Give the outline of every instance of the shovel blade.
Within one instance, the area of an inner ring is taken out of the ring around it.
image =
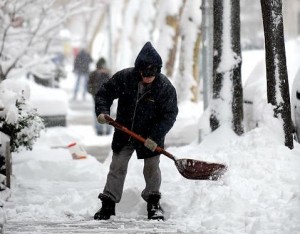
[[[182,176],[188,179],[197,180],[217,180],[224,174],[227,169],[226,165],[215,163],[207,163],[207,162],[190,159],[176,159],[175,164],[178,170]]]

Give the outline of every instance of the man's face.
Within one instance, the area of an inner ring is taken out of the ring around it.
[[[157,68],[150,65],[146,68],[140,71],[140,73],[143,79],[143,83],[144,83],[148,84],[153,82],[155,78],[155,76],[157,73]]]
[[[153,82],[155,78],[155,76],[145,77],[141,74],[143,79],[143,83],[148,84]]]

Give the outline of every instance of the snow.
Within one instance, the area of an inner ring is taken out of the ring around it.
[[[23,93],[23,95],[28,98],[30,94],[29,88],[24,82],[20,82],[18,85],[14,85],[17,83],[10,80],[6,80],[0,83],[0,97],[1,107],[3,107],[3,111],[0,112],[0,116],[4,118],[7,123],[16,123],[18,118],[18,110],[15,104],[21,97]]]
[[[31,93],[30,100],[34,108],[36,108],[39,115],[44,116],[66,115],[68,110],[68,98],[67,93],[63,90],[44,87],[33,82],[29,82],[30,89],[33,90],[35,91]],[[50,106],[55,108],[49,108]]]
[[[272,106],[265,104],[265,72],[262,55],[260,50],[258,53],[249,54],[243,53],[242,70],[245,95],[253,102],[251,113],[255,115],[245,120],[245,124],[252,120],[256,123],[244,134],[238,137],[226,123],[211,134],[202,136],[202,142],[198,143],[198,126],[206,134],[207,118],[201,118],[202,103],[196,104],[185,102],[180,103],[178,119],[166,140],[167,146],[166,150],[179,158],[189,158],[225,164],[229,169],[219,181],[201,181],[187,180],[180,175],[172,161],[162,154],[161,158],[162,184],[161,188],[162,196],[161,204],[165,211],[166,220],[164,224],[168,227],[172,224],[172,230],[185,233],[220,234],[264,233],[293,234],[300,233],[300,146],[296,141],[292,150],[284,146],[284,137],[280,121],[273,118]],[[82,222],[86,226],[105,226],[103,222],[93,221],[93,216],[100,206],[100,201],[97,197],[104,187],[111,159],[111,152],[102,164],[91,154],[86,159],[74,160],[66,146],[74,142],[87,146],[96,144],[104,147],[110,144],[112,136],[99,137],[94,134],[92,126],[71,125],[67,127],[52,127],[42,134],[32,151],[23,151],[13,154],[13,182],[11,197],[5,204],[7,224],[13,223],[26,224],[36,221],[48,223],[67,223],[71,221]],[[140,195],[145,183],[142,175],[143,161],[137,160],[134,154],[130,162],[122,199],[117,206],[116,215],[112,220],[132,220],[138,224],[139,219],[146,219],[146,205]],[[133,42],[131,48],[127,39],[134,29],[130,28],[129,33],[123,32],[120,41],[121,50],[125,55],[116,57],[117,64],[112,68],[132,64],[134,56],[145,38],[150,35],[149,29],[145,30],[145,37]],[[162,14],[158,14],[154,24],[159,25],[160,34],[156,40],[160,42],[160,52],[163,58],[167,57],[171,38],[174,32],[161,23],[165,20]],[[290,87],[298,70],[297,47],[299,43],[291,44],[287,43],[287,59]],[[160,1],[162,12],[178,11],[181,1]],[[122,25],[127,31],[130,20],[125,17],[123,22],[119,17],[113,17],[114,23],[119,22],[111,34],[116,34]],[[231,51],[224,51],[229,64],[233,64],[235,58]],[[62,88],[68,92],[74,87],[66,81]],[[58,110],[57,105],[49,102],[46,107],[50,110]],[[154,14],[152,6],[146,16],[153,21]],[[66,104],[69,98],[65,95],[58,95]],[[73,116],[79,113],[68,110],[67,114]],[[53,100],[57,95],[46,96]],[[184,50],[191,50],[187,44]],[[222,70],[226,68],[228,64],[223,64]],[[41,233],[38,226],[35,233]],[[120,10],[112,8],[112,12]],[[136,29],[140,31],[142,24]],[[139,9],[132,5],[128,7]],[[1,101],[6,100],[1,95]]]
[[[228,172],[218,181],[200,181],[188,180],[182,177],[171,160],[162,155],[161,160],[162,182],[161,191],[163,196],[161,203],[165,211],[166,220],[165,224],[168,228],[172,223],[172,231],[188,233],[239,233],[266,233],[295,234],[300,232],[300,175],[299,171],[300,161],[300,147],[298,143],[294,142],[295,147],[292,151],[283,145],[283,133],[279,126],[278,120],[274,119],[271,106],[266,105],[260,127],[254,129],[239,137],[228,126],[224,125],[211,134],[205,137],[201,143],[195,141],[185,146],[169,146],[166,150],[179,158],[190,158],[212,162],[225,163],[228,167]],[[94,214],[101,205],[97,197],[103,188],[111,159],[111,151],[103,164],[98,161],[92,155],[88,155],[87,159],[73,160],[69,151],[66,146],[74,141],[83,144],[90,142],[106,145],[110,144],[111,136],[97,137],[92,131],[92,126],[72,125],[68,127],[47,128],[32,150],[13,154],[13,184],[12,195],[5,207],[8,223],[38,221],[67,223],[71,221],[81,222],[93,226],[97,225],[97,221],[92,220]],[[134,153],[130,162],[122,199],[116,208],[117,215],[111,220],[133,220],[146,219],[146,204],[142,199],[140,194],[144,187],[144,180],[142,175],[143,161],[137,159]],[[173,139],[181,138],[183,142],[190,142],[191,135],[196,135],[198,122],[194,119],[202,113],[193,111],[199,107],[186,103],[179,106],[180,112],[177,122],[168,137],[170,145]],[[104,226],[99,222],[99,227]]]
[[[234,68],[236,63],[233,57],[234,54],[232,50],[232,40],[230,34],[231,36],[231,25],[230,21],[231,11],[231,3],[229,0],[225,0],[227,1],[224,1],[224,10],[222,18],[223,20],[223,24],[224,32],[222,36],[222,46],[221,61],[217,69],[217,72],[220,73],[229,71],[233,68]]]
[[[263,117],[263,110],[267,101],[266,74],[265,52],[262,50],[253,50],[249,51],[243,51],[242,56],[243,60],[242,67],[242,72],[243,94],[244,100],[248,102],[252,102],[254,104],[244,104],[244,112],[245,126],[246,130],[255,128],[257,124]],[[300,44],[298,40],[287,41],[285,46],[286,48],[286,53],[288,76],[289,88],[291,100],[292,104],[297,101],[295,97],[296,93],[295,87],[297,87],[297,80],[300,80],[299,73],[299,63],[296,61],[299,61]],[[294,120],[294,108],[291,108],[292,117]],[[252,107],[255,106],[255,109]]]

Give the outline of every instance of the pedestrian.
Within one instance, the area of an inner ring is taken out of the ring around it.
[[[107,68],[106,65],[106,61],[105,59],[101,57],[97,62],[96,66],[96,70],[90,73],[88,81],[88,92],[92,95],[94,102],[95,100],[95,96],[97,92],[103,84],[109,80],[110,76],[110,72]],[[94,113],[95,127],[97,135],[107,135],[111,133],[112,131],[112,126],[104,124],[100,124],[97,120],[97,117]]]
[[[80,88],[80,85],[82,85],[83,91],[83,100],[85,100],[87,89],[87,84],[89,73],[89,68],[90,64],[92,61],[92,59],[90,55],[85,49],[81,49],[76,57],[74,61],[74,71],[77,79],[75,84],[74,91],[73,100],[76,100],[77,98],[77,94]]]
[[[97,93],[95,98],[96,104],[95,109],[99,123],[106,124],[104,116],[110,113],[110,107],[114,99],[118,99],[117,114],[116,121],[145,138],[146,140],[144,144],[137,141],[116,128],[115,130],[112,142],[112,147],[113,153],[109,171],[103,192],[99,194],[98,198],[102,201],[102,207],[94,214],[94,219],[99,220],[104,220],[109,219],[111,215],[115,215],[115,204],[120,202],[123,191],[124,182],[127,172],[128,163],[135,150],[138,159],[144,159],[144,166],[143,173],[146,185],[141,194],[142,198],[147,202],[148,219],[164,220],[163,211],[160,204],[161,195],[160,191],[161,179],[161,173],[159,165],[160,159],[159,153],[155,152],[157,145],[164,148],[164,140],[167,133],[172,127],[176,119],[178,112],[176,90],[166,76],[161,74],[162,60],[159,54],[148,41],[143,47],[136,58],[134,67],[125,69],[118,72],[106,83],[105,83]]]

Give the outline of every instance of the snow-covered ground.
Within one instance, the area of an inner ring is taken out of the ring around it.
[[[300,176],[299,168],[300,164],[300,149],[299,144],[295,142],[295,149],[290,150],[282,145],[282,134],[277,128],[278,124],[268,113],[263,126],[249,132],[241,137],[237,137],[225,126],[206,138],[200,145],[195,143],[187,146],[166,149],[177,156],[228,164],[228,171],[220,181],[190,181],[181,177],[172,161],[161,155],[161,165],[163,180],[161,191],[163,195],[162,204],[166,213],[167,222],[176,223],[175,229],[179,232],[192,233],[282,233],[290,234],[300,232]],[[14,187],[12,191],[12,196],[7,204],[6,209],[8,222],[48,221],[53,222],[58,221],[63,223],[72,220],[84,221],[91,220],[94,213],[100,206],[100,202],[97,198],[98,193],[102,191],[110,161],[110,156],[102,165],[92,155],[83,160],[72,160],[68,149],[52,149],[49,145],[65,145],[73,139],[78,139],[78,133],[74,128],[53,128],[43,135],[32,151],[13,154]],[[129,170],[121,203],[117,207],[117,215],[114,219],[126,218],[133,219],[146,218],[146,207],[140,195],[144,185],[142,174],[142,161],[138,160],[133,156],[129,166]],[[109,137],[103,137],[103,142],[109,142]],[[90,221],[90,225],[95,225],[94,221]],[[186,133],[180,136],[185,137]]]
[[[282,136],[277,121],[272,118],[271,110],[267,108],[264,122],[262,126],[247,133],[241,137],[237,137],[226,125],[208,136],[201,144],[193,144],[181,147],[175,147],[166,149],[179,158],[185,157],[214,162],[225,163],[228,167],[228,171],[220,181],[199,181],[187,180],[180,175],[172,161],[161,155],[161,167],[163,179],[161,190],[163,195],[162,202],[166,215],[166,225],[170,223],[175,224],[173,228],[176,232],[195,233],[268,233],[292,234],[300,233],[300,157],[300,146],[295,141],[295,148],[291,150],[282,145]],[[111,158],[110,155],[102,165],[91,154],[87,159],[73,160],[68,150],[63,148],[57,149],[50,148],[48,143],[52,141],[61,141],[61,145],[67,144],[64,138],[57,139],[63,132],[70,136],[72,132],[69,128],[48,129],[42,137],[31,152],[23,152],[13,155],[14,187],[6,209],[8,222],[27,222],[34,221],[59,222],[63,223],[71,220],[88,221],[87,225],[95,225],[92,216],[100,206],[100,202],[97,198],[98,193],[102,191]],[[112,219],[146,219],[146,206],[140,195],[144,185],[142,170],[143,163],[134,155],[130,162],[122,200],[117,206],[117,215]]]
[[[218,181],[197,181],[184,179],[178,172],[173,162],[165,156],[161,155],[161,167],[163,180],[161,190],[163,196],[161,202],[165,212],[166,220],[163,224],[173,232],[212,234],[240,234],[244,233],[251,234],[261,233],[294,234],[300,233],[300,145],[294,141],[294,149],[291,150],[283,145],[283,133],[279,126],[279,120],[273,118],[272,109],[268,104],[261,108],[260,126],[239,137],[234,134],[228,126],[223,126],[205,138],[200,144],[197,142],[198,124],[197,120],[201,114],[202,104],[188,104],[180,105],[180,114],[176,123],[168,137],[170,143],[191,142],[187,145],[167,148],[169,152],[180,158],[192,158],[205,161],[223,163],[228,166],[228,172]],[[111,152],[104,163],[98,162],[92,155],[88,155],[87,159],[73,160],[68,149],[63,147],[59,148],[54,146],[66,146],[74,141],[81,143],[92,142],[105,145],[110,144],[111,136],[99,137],[93,133],[91,126],[74,126],[52,128],[47,130],[35,145],[33,151],[23,151],[17,154],[13,153],[13,185],[11,197],[5,206],[7,223],[24,224],[34,222],[55,223],[67,223],[74,221],[85,224],[82,229],[89,230],[89,226],[102,228],[100,233],[111,232],[108,225],[109,221],[93,221],[93,216],[101,204],[97,197],[102,190],[104,186],[111,158]],[[134,154],[130,162],[123,195],[121,202],[117,205],[116,216],[113,220],[129,220],[137,223],[136,233],[142,232],[145,222],[138,221],[146,219],[146,205],[140,196],[144,186],[144,180],[142,174],[143,161],[138,160]],[[46,231],[41,226],[36,228],[36,233],[53,233],[50,229]],[[67,89],[72,89],[71,85],[66,85]],[[153,232],[159,232],[157,228]]]

